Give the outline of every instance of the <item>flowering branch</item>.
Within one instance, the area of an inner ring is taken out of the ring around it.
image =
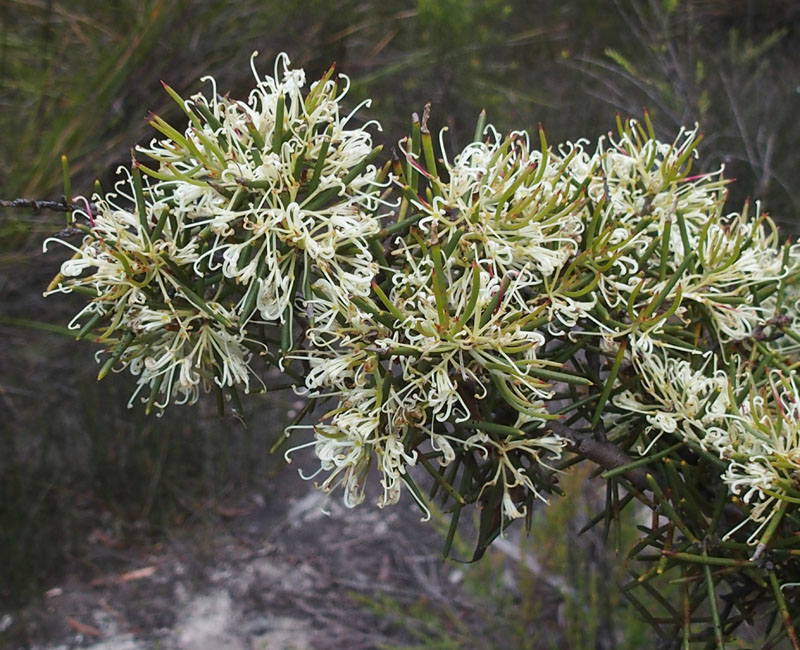
[[[760,597],[729,596],[740,614],[714,614],[718,640],[759,609],[775,609],[765,570],[785,584],[797,582],[792,548],[800,523],[800,394],[793,375],[800,362],[800,244],[782,243],[769,217],[746,204],[740,214],[723,215],[727,182],[719,172],[695,173],[699,129],[682,130],[672,142],[659,142],[649,121],[617,120],[617,135],[551,146],[540,128],[536,144],[523,130],[501,135],[481,117],[473,141],[453,156],[429,131],[429,106],[385,163],[373,139],[376,122],[360,124],[341,105],[350,81],[332,69],[306,90],[304,73],[279,56],[273,76],[260,77],[246,102],[213,92],[186,100],[164,85],[188,119],[181,129],[152,114],[149,122],[160,135],[139,149],[112,193],[98,193],[70,218],[84,237],[79,247],[52,237],[72,252],[46,293],[83,293],[90,299],[69,325],[79,339],[91,337],[106,349],[99,376],[127,369],[139,379],[130,403],[158,412],[173,403],[192,403],[210,389],[241,415],[241,393],[260,386],[264,365],[277,365],[313,405],[328,403],[315,425],[294,422],[285,433],[294,440],[308,432],[285,456],[313,446],[322,490],[341,488],[347,506],[361,504],[372,465],[380,472],[380,507],[396,503],[406,490],[427,514],[437,494],[451,514],[448,550],[465,506],[477,503],[481,510],[475,559],[511,521],[530,517],[534,504],[558,492],[555,470],[587,458],[606,470],[609,498],[599,521],[616,519],[635,496],[655,514],[630,556],[651,567],[635,579],[638,586],[679,567],[683,579],[702,580],[713,603],[719,586],[754,580]],[[695,616],[675,616],[673,637],[690,632]],[[707,570],[713,564],[728,567],[724,574]]]

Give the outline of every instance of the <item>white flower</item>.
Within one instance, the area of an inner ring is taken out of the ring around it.
[[[496,466],[493,476],[483,485],[483,490],[490,486],[500,485],[503,491],[502,504],[503,515],[509,519],[523,518],[527,512],[527,507],[518,507],[512,494],[513,488],[522,487],[539,499],[546,502],[546,498],[538,490],[525,466],[521,461],[527,457],[527,462],[533,462],[548,467],[550,462],[559,459],[566,443],[559,436],[551,435],[537,438],[503,439],[495,439],[480,431],[471,437],[467,442],[473,445],[480,445],[486,450],[492,450],[496,455]]]
[[[727,376],[724,371],[711,369],[710,375],[707,371],[711,358],[699,369],[693,369],[690,361],[668,357],[661,351],[642,352],[631,356],[632,363],[641,379],[642,387],[636,394],[627,389],[612,399],[615,406],[636,413],[644,414],[649,425],[647,431],[655,434],[638,451],[645,455],[663,433],[672,434],[693,441],[705,448],[709,443],[705,434],[708,427],[723,422],[730,406],[730,396]]]

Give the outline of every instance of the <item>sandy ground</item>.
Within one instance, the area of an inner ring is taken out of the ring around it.
[[[98,550],[116,554],[121,560],[112,574],[94,574],[78,568],[23,612],[0,614],[0,630],[15,631],[18,639],[25,628],[39,641],[16,641],[13,647],[46,650],[90,649],[95,650],[249,650],[371,648],[412,642],[413,638],[401,627],[370,612],[362,600],[378,594],[390,595],[402,603],[426,598],[459,603],[452,595],[459,571],[441,560],[441,538],[430,524],[420,523],[420,512],[409,502],[382,511],[368,504],[351,510],[297,479],[295,469],[289,466],[280,476],[286,485],[282,491],[297,493],[298,497],[287,496],[288,510],[258,494],[222,511],[224,524],[215,527],[212,537],[202,523],[176,532],[174,538],[149,549],[114,550],[114,542],[100,531],[95,534]]]

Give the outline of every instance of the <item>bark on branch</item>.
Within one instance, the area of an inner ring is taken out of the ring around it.
[[[584,433],[578,432],[557,421],[548,422],[548,428],[555,433],[568,441],[567,446],[568,450],[590,460],[605,469],[614,469],[633,462],[633,459],[612,443],[599,441],[590,433]],[[646,471],[641,468],[633,468],[622,473],[634,486],[643,491],[651,489],[646,478]]]
[[[68,212],[79,208],[74,203],[70,204],[65,201],[57,201],[39,200],[20,198],[10,200],[4,200],[0,199],[0,207],[7,208],[27,208],[32,209],[36,214],[45,209],[58,212]]]

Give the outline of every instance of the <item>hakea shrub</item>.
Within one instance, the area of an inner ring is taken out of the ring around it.
[[[427,109],[383,165],[372,139],[380,127],[341,107],[349,81],[332,70],[312,85],[281,55],[272,77],[255,74],[256,86],[246,101],[217,95],[216,86],[185,101],[166,87],[188,118],[183,129],[151,116],[158,138],[140,148],[112,193],[97,192],[72,212],[72,227],[83,232],[80,244],[50,238],[74,251],[47,291],[84,294],[88,301],[69,327],[103,345],[101,374],[127,369],[139,379],[131,401],[157,411],[173,403],[192,403],[212,388],[241,411],[239,393],[262,387],[264,365],[278,365],[312,404],[326,405],[316,424],[293,423],[285,436],[300,439],[287,454],[312,446],[320,462],[318,485],[328,491],[340,486],[347,506],[361,503],[372,467],[380,478],[379,505],[396,503],[406,488],[426,512],[438,493],[451,516],[448,550],[465,504],[480,504],[476,559],[510,520],[530,517],[532,503],[559,492],[558,474],[584,458],[600,464],[608,489],[607,508],[595,521],[615,519],[634,498],[655,513],[630,555],[646,564],[628,587],[675,575],[674,596],[682,602],[650,620],[669,639],[665,619],[683,633],[684,644],[710,638],[720,646],[738,624],[765,610],[779,613],[796,648],[791,609],[782,593],[797,581],[800,486],[800,393],[793,373],[798,365],[800,246],[781,242],[770,218],[747,204],[740,214],[725,214],[726,182],[721,172],[696,173],[698,130],[682,130],[672,142],[659,142],[649,122],[617,121],[617,135],[549,146],[541,129],[533,141],[525,131],[500,134],[480,117],[473,141],[456,154],[430,136]],[[419,477],[427,470],[432,494],[424,496]]]

